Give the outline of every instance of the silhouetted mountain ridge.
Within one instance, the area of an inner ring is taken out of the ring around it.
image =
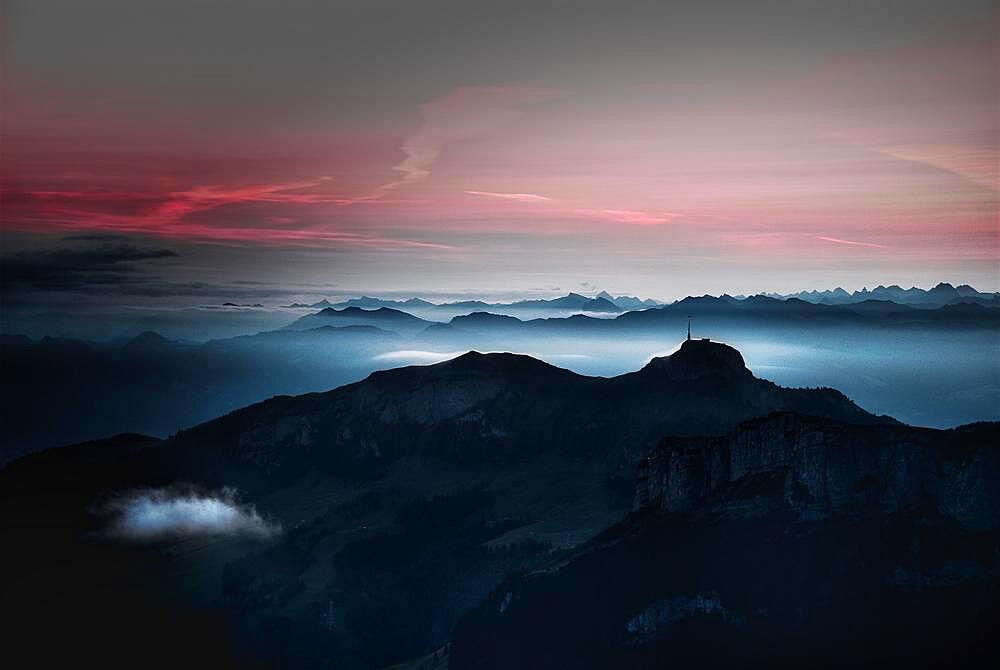
[[[524,355],[469,353],[443,363],[375,372],[365,380],[321,394],[275,398],[180,433],[170,444],[197,459],[222,460],[245,470],[255,484],[278,474],[288,478],[316,465],[347,476],[370,476],[383,471],[395,460],[416,455],[459,463],[531,459],[539,450],[573,453],[578,457],[606,459],[609,472],[630,471],[632,459],[654,445],[662,435],[726,429],[747,418],[780,409],[793,409],[862,423],[892,421],[866,413],[837,392],[827,389],[785,389],[751,375],[737,351],[720,343],[698,340],[686,342],[672,356],[654,360],[640,371],[610,378],[583,376]]]
[[[316,313],[300,317],[284,328],[284,330],[308,330],[327,325],[374,325],[395,331],[404,334],[413,334],[429,326],[432,322],[426,321],[403,311],[386,307],[381,307],[374,309],[366,309],[355,306],[350,306],[340,309],[329,307],[325,308]]]
[[[370,310],[381,308],[390,308],[410,312],[416,316],[443,317],[449,318],[477,311],[492,311],[500,313],[545,313],[556,314],[574,311],[617,313],[629,310],[656,306],[662,304],[652,299],[643,299],[632,296],[614,296],[603,290],[592,298],[572,291],[564,296],[548,299],[528,299],[509,302],[489,302],[482,300],[465,300],[437,303],[415,297],[403,300],[397,300],[363,296],[333,303],[326,299],[311,304],[295,303],[284,307],[291,308],[331,308],[342,310],[349,307],[357,307]]]

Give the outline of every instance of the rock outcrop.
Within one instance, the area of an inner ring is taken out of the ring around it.
[[[899,426],[861,427],[789,413],[780,413],[746,422],[722,437],[666,438],[639,466],[635,508],[651,507],[670,513],[725,510],[747,514],[762,514],[779,508],[793,512],[800,520],[818,520],[837,514],[920,512],[935,511],[972,530],[1000,527],[1000,450],[977,441],[984,439],[973,431],[938,431]]]

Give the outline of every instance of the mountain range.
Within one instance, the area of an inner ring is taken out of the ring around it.
[[[86,306],[66,306],[57,310],[40,310],[27,305],[8,305],[0,325],[0,333],[11,335],[25,335],[38,339],[46,336],[102,342],[123,340],[151,330],[173,340],[206,341],[278,329],[310,309],[358,307],[369,310],[384,307],[401,310],[432,322],[446,322],[454,317],[483,311],[514,316],[523,320],[567,317],[581,313],[593,316],[612,317],[631,311],[647,310],[662,306],[657,301],[601,292],[593,297],[571,294],[552,300],[505,303],[477,300],[437,304],[418,298],[397,300],[363,297],[334,303],[326,299],[315,302],[278,306],[235,300],[220,304],[180,307],[168,305],[123,306],[118,308]],[[845,291],[805,292],[787,296],[818,303],[833,302],[851,306],[874,299],[924,309],[952,304],[977,303],[987,307],[1000,307],[1000,299],[994,294],[975,291],[964,284],[955,289],[943,284],[932,290],[914,289],[875,290],[850,294]],[[746,300],[746,296],[722,295],[721,299]],[[611,310],[605,300],[613,302],[616,308]],[[931,297],[920,299],[925,294]]]
[[[535,313],[534,316],[554,316],[563,311],[603,313],[616,313],[646,309],[684,302],[687,298],[670,303],[624,295],[614,296],[603,290],[592,298],[572,292],[560,298],[524,300],[507,303],[476,300],[435,303],[416,297],[403,300],[395,300],[364,296],[333,303],[325,299],[310,304],[294,303],[285,307],[318,309],[331,308],[338,310],[354,307],[370,310],[387,308],[405,311],[434,320],[482,311],[503,314]],[[981,292],[966,284],[955,286],[944,281],[929,289],[914,287],[904,289],[898,285],[882,286],[849,292],[840,287],[830,290],[814,290],[789,293],[765,293],[748,296],[731,296],[724,294],[718,297],[727,302],[738,302],[761,297],[783,300],[795,299],[811,303],[829,305],[851,305],[874,301],[924,308],[961,303],[976,303],[988,306],[1000,306],[1000,294]]]
[[[652,299],[642,299],[632,296],[614,296],[603,290],[593,298],[571,292],[564,296],[552,299],[532,299],[506,303],[473,300],[439,303],[434,303],[418,298],[395,300],[364,296],[333,303],[325,299],[311,304],[293,303],[287,308],[332,308],[338,310],[355,307],[370,310],[382,308],[396,309],[431,318],[447,318],[475,311],[491,311],[497,313],[529,313],[548,314],[566,312],[616,313],[656,306],[662,304]]]
[[[598,317],[578,313],[568,317],[526,319],[483,311],[454,316],[445,324],[391,308],[329,307],[293,319],[288,315],[281,329],[199,343],[166,338],[150,331],[119,341],[100,343],[45,337],[2,336],[0,354],[4,375],[0,390],[8,415],[0,434],[6,460],[34,449],[90,439],[118,430],[164,435],[273,395],[321,391],[361,379],[374,370],[410,362],[445,360],[468,350],[528,352],[588,374],[616,375],[639,364],[685,332],[691,316],[694,331],[750,345],[755,363],[786,365],[793,370],[790,360],[774,358],[773,346],[813,347],[821,341],[827,350],[891,352],[899,364],[923,365],[927,355],[936,355],[938,375],[912,382],[888,401],[902,400],[912,386],[914,411],[901,404],[888,406],[925,425],[952,425],[975,418],[991,418],[1000,389],[989,366],[970,367],[964,349],[980,351],[994,344],[1000,325],[1000,309],[972,303],[919,308],[874,299],[845,305],[822,305],[794,298],[690,297],[670,305]],[[869,404],[886,402],[884,388],[891,379],[867,367],[858,374],[828,376],[833,367],[825,366],[828,383],[842,384]],[[49,420],[48,405],[35,401],[42,396],[63,409],[59,423]],[[946,351],[926,352],[925,347],[949,341]],[[808,383],[809,374],[785,378],[786,383]],[[940,374],[955,375],[955,381],[941,380]],[[957,363],[947,363],[943,355],[956,357]],[[859,387],[853,380],[872,381]],[[810,363],[812,355],[795,363]],[[839,366],[855,361],[849,356]]]
[[[284,330],[310,330],[325,326],[372,326],[390,330],[405,335],[412,335],[425,329],[433,323],[402,311],[386,307],[367,309],[355,306],[338,309],[333,307],[324,308],[318,312],[300,317],[285,327]]]
[[[814,328],[837,326],[899,327],[950,326],[958,323],[979,324],[983,327],[996,327],[1000,320],[1000,300],[993,303],[964,302],[920,308],[885,300],[870,300],[834,305],[812,302],[797,298],[777,298],[760,295],[741,299],[726,295],[685,298],[669,305],[621,313],[611,318],[595,317],[580,313],[565,317],[522,319],[510,314],[488,311],[487,307],[452,317],[447,323],[455,330],[437,328],[426,330],[440,324],[397,309],[386,307],[367,309],[355,306],[341,308],[327,307],[318,312],[300,317],[284,328],[295,330],[305,330],[326,325],[369,325],[387,329],[409,336],[421,334],[436,335],[466,331],[520,330],[525,333],[552,331],[605,334],[670,327],[681,330],[688,317],[698,317],[700,327],[712,327],[729,322],[743,323],[758,322]],[[479,306],[468,303],[463,308],[474,309]]]
[[[866,287],[857,291],[849,292],[839,287],[832,290],[819,291],[815,290],[786,294],[765,294],[771,297],[784,298],[796,298],[810,302],[825,304],[850,304],[873,300],[890,302],[921,307],[936,306],[966,302],[973,302],[995,306],[1000,305],[1000,293],[983,293],[966,284],[962,284],[956,287],[949,283],[942,282],[929,289],[922,289],[915,287],[904,289],[897,285],[884,286],[880,285],[870,290]]]

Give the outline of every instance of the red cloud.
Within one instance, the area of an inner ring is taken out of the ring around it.
[[[317,180],[233,187],[217,186],[196,186],[189,189],[159,193],[96,191],[14,190],[3,192],[6,227],[34,231],[41,227],[66,231],[95,230],[219,241],[279,242],[331,242],[380,248],[416,247],[443,250],[455,250],[454,246],[341,231],[328,224],[290,228],[286,224],[295,220],[288,217],[266,217],[273,226],[222,226],[199,222],[194,214],[237,205],[340,205],[352,203],[350,199],[323,193],[302,191],[320,186],[330,179],[325,177]]]

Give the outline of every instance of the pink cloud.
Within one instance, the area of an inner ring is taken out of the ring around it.
[[[448,145],[461,141],[483,136],[495,131],[519,115],[521,107],[556,97],[558,93],[549,89],[516,85],[458,87],[420,107],[423,124],[405,140],[401,148],[407,157],[391,169],[402,174],[402,178],[380,185],[368,199],[377,198],[389,191],[424,180],[430,175],[430,169]]]
[[[839,244],[864,247],[887,249],[891,247],[884,245],[875,243],[856,241],[824,236],[817,236],[817,239],[828,242]]]
[[[463,193],[476,196],[481,196],[525,202],[538,202],[549,201],[552,199],[545,196],[527,193],[502,193],[481,191],[467,190]]]
[[[646,254],[657,240],[680,253],[723,248],[735,258],[809,266],[817,252],[839,262],[848,254],[880,271],[889,255],[864,249],[892,249],[892,262],[908,262],[922,271],[927,259],[998,259],[997,198],[996,47],[995,22],[951,38],[932,33],[924,43],[864,50],[827,65],[813,63],[757,73],[747,70],[717,86],[683,86],[657,81],[606,82],[595,77],[568,96],[531,85],[464,86],[426,95],[348,126],[324,110],[316,113],[319,123],[268,124],[266,132],[247,133],[238,109],[217,110],[225,127],[173,123],[125,100],[113,105],[86,85],[71,94],[12,95],[3,159],[5,175],[23,182],[3,194],[4,226],[43,232],[96,229],[202,239],[366,247],[454,249],[422,240],[461,239],[471,253],[492,249],[500,231],[524,236],[524,256],[545,268],[552,260],[534,236],[590,235],[602,254]],[[302,176],[333,175],[333,180]]]
[[[297,191],[318,186],[331,178],[322,177],[312,181],[271,184],[262,184],[239,187],[205,186],[196,186],[186,190],[170,192],[166,194],[167,200],[159,207],[148,215],[147,219],[154,221],[176,221],[194,213],[240,203],[286,203],[293,204],[342,203],[343,199],[317,193],[297,193]]]

